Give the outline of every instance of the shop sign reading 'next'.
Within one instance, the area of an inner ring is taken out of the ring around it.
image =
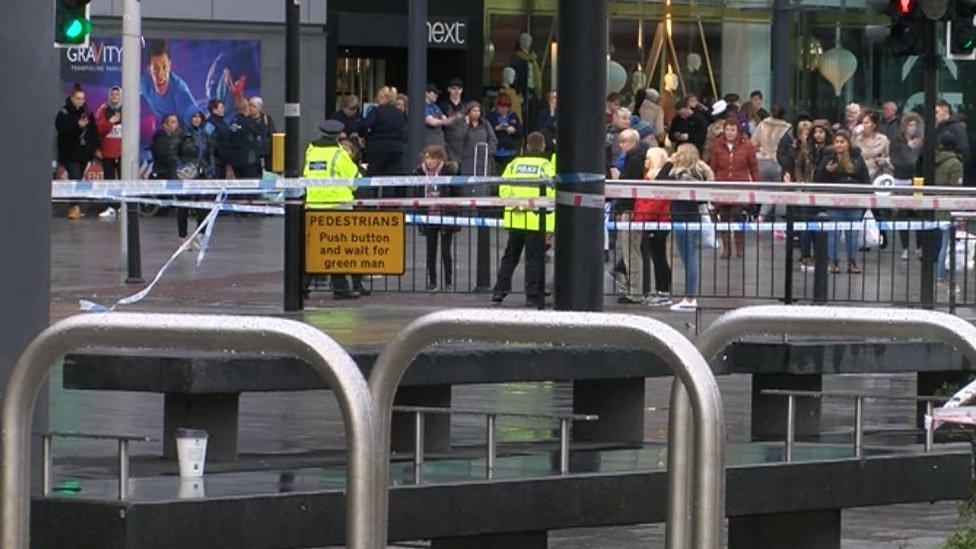
[[[467,38],[467,25],[466,20],[457,18],[438,18],[427,21],[428,35],[428,42],[429,46],[435,48],[458,49],[466,48]]]

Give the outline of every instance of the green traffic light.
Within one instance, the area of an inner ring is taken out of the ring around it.
[[[74,18],[69,24],[65,30],[65,37],[72,39],[82,36],[83,32],[84,26],[80,20]]]

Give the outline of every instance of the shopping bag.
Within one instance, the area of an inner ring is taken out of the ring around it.
[[[881,234],[875,219],[871,210],[867,210],[863,217],[864,232],[863,239],[863,247],[869,249],[879,246],[881,241]]]

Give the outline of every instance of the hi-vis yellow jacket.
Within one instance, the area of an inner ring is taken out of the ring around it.
[[[510,162],[502,175],[502,179],[537,179],[542,180],[551,178],[555,176],[555,167],[549,159],[537,156],[522,156],[514,159]],[[506,229],[539,231],[539,213],[521,208],[506,207],[502,226]],[[503,198],[531,198],[540,196],[539,187],[532,185],[504,185],[499,185],[499,196]],[[546,232],[554,232],[555,222],[555,212],[549,209],[546,213]],[[555,197],[555,190],[551,186],[546,189],[546,197]]]
[[[321,146],[313,142],[307,147],[303,177],[325,179],[345,178],[352,179],[360,176],[359,168],[346,151],[338,145]],[[343,186],[309,187],[306,192],[306,209],[332,209],[336,207],[333,203],[350,201],[354,199],[354,185]]]

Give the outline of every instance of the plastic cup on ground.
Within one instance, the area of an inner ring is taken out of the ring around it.
[[[184,478],[198,478],[203,476],[205,462],[208,433],[204,430],[177,428],[175,434],[180,474]]]

